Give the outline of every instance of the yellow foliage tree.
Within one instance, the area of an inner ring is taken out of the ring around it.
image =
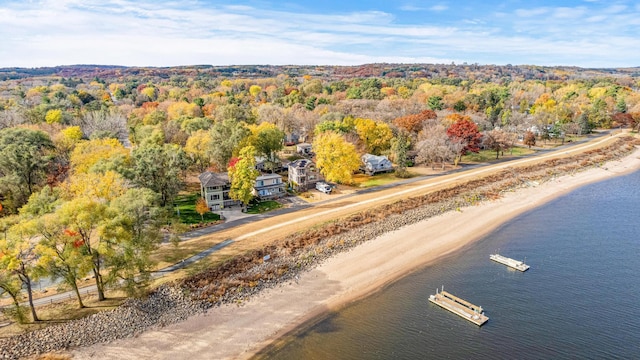
[[[176,119],[182,116],[186,116],[191,118],[203,116],[200,108],[197,104],[180,101],[182,102],[177,102],[170,105],[167,109],[167,113],[170,120]]]
[[[128,162],[129,157],[129,150],[125,148],[117,139],[109,138],[103,139],[95,139],[86,141],[82,141],[77,144],[72,153],[70,159],[72,170],[76,174],[89,172],[91,168],[99,162],[113,159],[118,157]]]
[[[124,194],[128,188],[127,182],[119,173],[110,170],[103,173],[81,173],[72,175],[66,183],[62,187],[66,198],[75,198],[82,197],[90,199],[94,201],[104,201],[108,202]]]
[[[59,123],[61,122],[63,117],[62,110],[58,109],[54,109],[47,111],[47,112],[45,116],[45,121],[49,124]]]
[[[384,151],[389,149],[391,145],[391,139],[393,138],[393,134],[388,124],[369,119],[357,118],[355,120],[355,128],[358,135],[365,145],[367,149],[367,152],[374,154],[379,155]]]
[[[191,135],[187,140],[184,149],[188,156],[199,171],[204,171],[210,164],[209,150],[212,145],[212,138],[208,130],[198,130]]]
[[[348,142],[339,134],[332,131],[325,131],[316,136],[313,143],[313,150],[316,154],[316,164],[327,181],[348,184],[353,182],[353,174],[360,166],[360,161],[354,145]]]
[[[251,85],[249,89],[249,93],[254,97],[256,97],[262,90],[262,88],[260,86],[256,85]]]

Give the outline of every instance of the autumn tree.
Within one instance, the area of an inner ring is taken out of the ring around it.
[[[201,221],[204,221],[204,214],[208,213],[210,211],[207,202],[204,198],[200,197],[196,200],[195,207],[195,209],[197,213],[201,215]]]
[[[531,131],[527,131],[524,136],[524,138],[523,140],[525,145],[526,145],[530,148],[536,145],[536,138],[535,134]]]
[[[425,110],[417,114],[406,115],[401,117],[396,118],[393,122],[396,126],[405,130],[411,133],[416,134],[422,130],[424,123],[428,120],[437,118],[436,113],[432,110]]]
[[[59,123],[63,120],[63,115],[62,110],[58,109],[54,109],[47,111],[47,112],[45,116],[45,121],[49,124]]]
[[[354,145],[344,140],[343,136],[337,133],[330,131],[325,131],[316,136],[312,145],[313,150],[316,154],[316,164],[321,171],[326,180],[347,184],[352,183],[352,175],[360,166],[360,161]]]
[[[210,155],[210,150],[212,146],[212,139],[209,131],[203,130],[199,130],[191,134],[186,143],[184,149],[191,162],[197,171],[202,172],[208,168],[211,162]]]
[[[71,154],[70,159],[71,167],[74,174],[86,173],[101,170],[119,170],[130,166],[130,152],[117,139],[111,138],[104,139],[96,139],[81,141],[77,144]]]
[[[478,129],[477,125],[467,116],[463,116],[447,129],[447,134],[452,142],[460,142],[464,144],[464,146],[458,154],[455,163],[457,163],[466,152],[479,152],[479,146],[482,136]]]
[[[82,118],[80,124],[85,137],[93,139],[100,138],[115,138],[122,142],[128,141],[127,121],[126,116],[117,109],[113,108],[107,110],[99,110],[87,112]]]
[[[254,184],[256,179],[259,175],[259,172],[255,169],[256,163],[255,157],[256,149],[250,145],[243,148],[240,152],[238,161],[227,169],[231,183],[231,187],[229,195],[232,199],[241,201],[245,208],[254,197],[253,192]]]
[[[21,285],[26,291],[33,321],[35,322],[39,321],[33,301],[33,282],[37,280],[38,274],[37,267],[38,255],[35,250],[37,240],[29,235],[29,228],[23,220],[8,229],[6,238],[0,240],[0,272],[6,273],[15,277],[20,281]]]
[[[364,144],[368,153],[379,155],[390,148],[393,135],[390,127],[386,123],[378,122],[368,119],[357,118],[354,122],[355,124],[355,129],[360,139]]]
[[[46,274],[53,279],[62,279],[63,283],[71,287],[76,296],[79,308],[83,308],[84,306],[77,282],[91,270],[91,259],[83,250],[83,246],[81,236],[77,233],[66,228],[56,214],[50,213],[30,221],[29,226],[31,232],[40,239],[35,249],[38,255],[38,266],[43,269]]]

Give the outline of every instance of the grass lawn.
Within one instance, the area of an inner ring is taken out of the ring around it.
[[[482,150],[478,153],[469,153],[462,157],[462,162],[471,163],[479,163],[495,161],[496,159],[496,152],[493,150]],[[504,151],[504,155],[500,155],[499,159],[517,157],[529,154],[535,152],[534,150],[522,147],[513,147],[512,149]]]
[[[353,185],[354,187],[365,188],[378,186],[396,182],[404,179],[396,177],[394,172],[389,173],[384,173],[371,176],[364,174],[355,174],[353,177],[354,184]],[[412,174],[412,176],[416,175]]]
[[[174,209],[176,216],[179,210],[180,221],[185,224],[198,224],[203,222],[201,216],[195,210],[195,205],[196,201],[200,196],[199,192],[197,193],[179,194],[174,202]],[[219,215],[211,212],[204,213],[204,222],[210,222],[219,220]]]
[[[266,212],[277,209],[282,207],[282,204],[281,204],[276,201],[270,200],[265,200],[267,201],[263,201],[255,203],[249,204],[247,211],[247,213],[252,214],[257,214]]]

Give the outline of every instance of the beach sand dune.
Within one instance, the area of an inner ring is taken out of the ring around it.
[[[136,337],[74,350],[74,359],[190,359],[241,359],[248,358],[276,339],[309,320],[370,294],[385,285],[418,268],[423,267],[479,239],[503,223],[528,210],[541,205],[571,190],[583,185],[640,169],[639,151],[619,161],[613,161],[600,168],[595,168],[569,176],[563,176],[536,186],[508,193],[499,199],[445,214],[393,231],[331,258],[313,270],[302,274],[295,280],[264,292],[247,302],[235,305],[226,305],[212,309],[205,314],[193,317],[184,322],[142,334]]]

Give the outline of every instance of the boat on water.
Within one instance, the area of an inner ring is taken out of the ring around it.
[[[477,306],[443,290],[436,289],[436,295],[429,295],[429,301],[479,326],[480,326],[489,320],[481,306]]]
[[[491,254],[490,259],[497,262],[512,268],[520,271],[523,272],[529,269],[531,267],[523,262],[525,261],[520,261],[513,259],[497,254]]]

